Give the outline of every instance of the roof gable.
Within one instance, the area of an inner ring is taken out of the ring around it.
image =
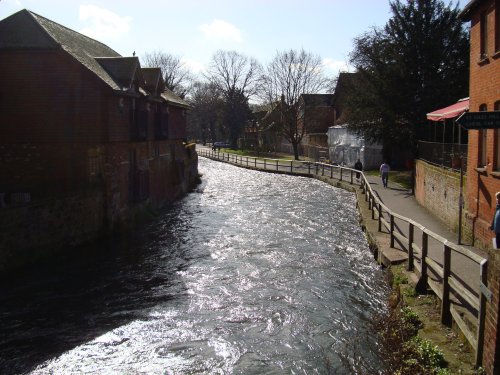
[[[65,51],[80,63],[96,75],[109,86],[115,90],[122,90],[129,87],[123,87],[121,83],[113,77],[98,63],[94,57],[100,56],[113,57],[121,57],[118,53],[106,45],[57,23],[30,11],[26,10],[22,10],[0,21],[0,49],[61,49]]]
[[[45,31],[29,11],[25,10],[22,10],[0,21],[0,49],[30,49],[34,48],[39,49],[54,49],[58,47],[58,43]]]
[[[148,91],[156,95],[164,90],[164,84],[162,76],[161,69],[159,68],[141,68],[142,74],[144,78],[147,91]]]
[[[109,75],[113,77],[116,82],[119,83],[122,88],[127,89],[132,87],[133,82],[137,80],[142,87],[144,81],[141,74],[139,61],[137,57],[123,57],[95,57],[95,61],[99,63]]]

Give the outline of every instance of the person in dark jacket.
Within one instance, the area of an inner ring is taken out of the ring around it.
[[[500,243],[500,192],[495,193],[496,198],[496,202],[497,202],[495,211],[490,229],[494,231],[495,232],[496,240],[496,247],[498,250]]]
[[[355,169],[359,171],[362,171],[363,166],[360,160],[361,159],[357,159],[356,164],[355,162],[354,169]],[[356,174],[356,179],[359,179],[360,178],[360,174],[358,171]]]

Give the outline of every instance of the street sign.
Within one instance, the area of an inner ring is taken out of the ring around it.
[[[456,121],[467,130],[484,129],[491,129],[500,128],[500,111],[495,111],[493,112],[467,112],[460,116]]]

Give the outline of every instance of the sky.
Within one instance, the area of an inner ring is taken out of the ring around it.
[[[22,9],[27,9],[106,44],[123,56],[131,56],[135,52],[142,62],[146,53],[156,51],[164,51],[180,58],[195,73],[204,72],[216,50],[231,50],[256,59],[265,66],[271,61],[278,51],[303,49],[321,58],[327,75],[332,78],[336,77],[339,71],[353,71],[348,64],[349,55],[353,47],[353,39],[376,27],[383,27],[391,15],[388,0],[174,0],[0,0],[0,20]],[[467,4],[468,0],[459,0],[458,4],[461,9]]]

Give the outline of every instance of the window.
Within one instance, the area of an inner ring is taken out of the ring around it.
[[[487,129],[483,129],[479,130],[480,151],[479,166],[481,168],[486,167],[487,163],[486,153],[487,139]]]
[[[495,129],[495,170],[500,170],[500,129]]]
[[[500,171],[500,129],[495,129],[495,170]],[[500,100],[494,103],[494,111],[500,111]]]
[[[479,131],[479,147],[480,151],[479,158],[479,167],[485,167],[487,164],[487,129],[482,129],[480,130]],[[482,103],[479,107],[479,111],[486,111],[487,109],[487,105]]]
[[[500,52],[500,0],[496,0],[495,5],[495,50],[496,52]]]
[[[488,32],[487,17],[487,13],[483,12],[480,17],[480,58],[481,60],[487,58],[488,54],[488,50],[487,46],[488,42]]]

